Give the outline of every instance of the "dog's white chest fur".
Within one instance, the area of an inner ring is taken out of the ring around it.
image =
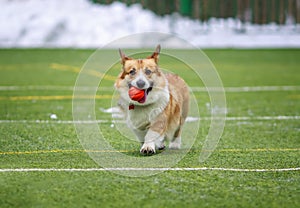
[[[144,106],[136,105],[131,109],[128,108],[126,115],[127,124],[128,124],[130,128],[143,131],[148,129],[151,123],[155,121],[158,115],[163,112],[169,101],[169,92],[166,88],[164,90],[160,92],[154,93],[153,92],[151,96],[149,96],[149,100],[151,100],[156,101],[148,105]]]

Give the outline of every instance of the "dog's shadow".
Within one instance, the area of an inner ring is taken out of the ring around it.
[[[177,150],[171,149],[165,149],[163,150],[156,150],[156,153],[152,155],[149,156],[151,156],[163,154],[164,155],[170,155],[186,153],[187,150],[185,149],[175,149]],[[127,151],[121,150],[120,149],[120,153],[124,154],[128,156],[135,157],[146,157],[150,155],[146,155],[141,153],[135,149],[130,149],[132,150],[125,150]]]

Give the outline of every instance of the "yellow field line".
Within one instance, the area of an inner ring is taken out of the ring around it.
[[[74,73],[80,73],[81,69],[80,67],[72,66],[63,64],[53,63],[50,66],[50,68],[57,70],[73,72]],[[114,81],[115,81],[117,77],[108,74],[104,74],[96,70],[92,69],[88,70],[84,70],[83,73],[90,74],[88,75],[94,76],[105,79],[105,80]],[[21,67],[32,67],[32,64],[17,64],[15,65],[0,65],[0,69],[10,70],[13,69],[18,69]]]
[[[32,154],[36,154],[55,153],[103,153],[122,152],[135,152],[138,150],[81,150],[77,149],[71,150],[62,150],[56,149],[58,150],[45,150],[25,151],[16,151],[4,152],[0,152],[0,155],[13,155]],[[300,151],[300,148],[270,148],[262,149],[264,148],[260,148],[258,149],[226,149],[214,150],[217,152],[281,152],[296,151]]]
[[[73,99],[73,96],[74,95],[52,95],[48,96],[16,96],[6,97],[4,96],[0,97],[0,100],[20,101],[33,100],[64,100]],[[74,97],[74,99],[112,99],[113,97],[113,95],[97,95],[93,96],[89,95],[81,95],[83,96],[78,96]]]
[[[68,71],[76,73],[80,73],[81,69],[82,68],[68,65],[65,65],[61,64],[53,63],[49,66],[53,69],[57,70]],[[105,79],[105,80],[114,81],[118,78],[116,77],[108,74],[104,74],[96,70],[90,69],[91,70],[86,70],[82,72],[88,74],[90,74],[89,75]]]

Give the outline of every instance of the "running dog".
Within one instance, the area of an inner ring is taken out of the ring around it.
[[[119,49],[121,59],[122,69],[115,83],[115,89],[119,92],[120,96],[118,104],[121,109],[124,113],[129,128],[134,132],[141,144],[140,153],[144,155],[153,155],[157,150],[161,150],[165,149],[165,139],[169,140],[169,149],[179,149],[181,146],[181,134],[183,125],[188,114],[189,104],[189,90],[184,80],[177,75],[169,73],[165,73],[158,67],[159,55],[161,48],[159,44],[152,55],[144,59],[135,59],[128,57]]]

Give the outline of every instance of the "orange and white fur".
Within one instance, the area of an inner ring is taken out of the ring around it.
[[[155,153],[157,149],[161,150],[165,148],[164,142],[166,138],[170,141],[169,146],[170,149],[179,149],[181,146],[181,134],[183,125],[188,114],[189,104],[189,91],[187,86],[183,80],[179,76],[170,73],[164,74],[158,65],[160,49],[160,45],[158,45],[154,53],[150,56],[144,59],[135,59],[128,57],[120,50],[121,62],[123,66],[121,71],[115,83],[115,88],[120,92],[120,98],[118,104],[125,115],[127,123],[142,144],[140,152],[145,155],[151,155]],[[145,99],[142,103],[133,100],[128,96],[128,91],[131,86],[144,90],[145,90]]]

